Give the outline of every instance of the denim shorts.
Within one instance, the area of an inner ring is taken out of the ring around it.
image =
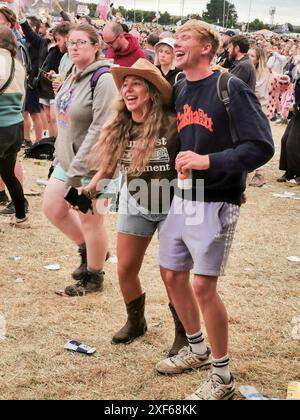
[[[159,233],[162,227],[167,216],[166,214],[151,214],[145,209],[137,205],[135,199],[127,193],[127,189],[123,187],[120,196],[117,227],[117,232],[126,234],[143,237],[152,237],[157,229]]]
[[[107,186],[104,186],[103,190],[102,190],[98,193],[97,198],[111,198],[117,194],[118,193],[119,183],[119,179],[117,178],[112,180],[111,180]],[[63,182],[67,182],[67,175],[65,171],[61,166],[60,164],[57,164],[54,169],[52,173],[51,178],[59,180]],[[85,187],[88,185],[91,179],[87,177],[83,177],[81,181],[82,186]]]

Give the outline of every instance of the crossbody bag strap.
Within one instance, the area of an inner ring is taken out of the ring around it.
[[[13,57],[11,57],[12,59],[10,74],[9,78],[8,79],[5,84],[4,84],[0,90],[0,95],[4,93],[7,88],[9,87],[13,80],[15,73],[15,61]]]

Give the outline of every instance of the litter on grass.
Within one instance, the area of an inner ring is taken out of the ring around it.
[[[300,257],[296,256],[291,256],[287,258],[290,262],[295,262],[299,263],[300,261]]]
[[[13,261],[17,262],[21,260],[21,257],[17,256],[9,256],[8,259],[9,261]]]
[[[291,335],[293,340],[300,340],[300,316],[295,316],[292,320],[291,325],[292,323],[293,328],[292,329]]]
[[[300,400],[300,382],[291,382],[288,384],[287,395],[287,400]]]
[[[96,352],[96,348],[90,346],[82,343],[78,341],[74,340],[70,340],[65,344],[64,348],[68,350],[84,354],[91,355],[95,353]]]
[[[48,183],[48,180],[44,179],[37,179],[36,182],[37,185],[41,186],[46,187]]]
[[[49,264],[51,265],[44,266],[44,268],[50,271],[57,271],[61,269],[61,265],[59,264]]]
[[[117,264],[118,262],[118,260],[116,256],[112,256],[108,259],[108,263],[109,262],[113,264]]]
[[[240,393],[248,400],[277,400],[274,398],[272,398],[264,395],[259,392],[255,387],[245,385],[247,386],[241,386],[239,389]]]
[[[295,193],[285,192],[283,193],[272,193],[272,196],[279,198],[282,198],[296,200],[300,200],[300,197],[297,197]]]

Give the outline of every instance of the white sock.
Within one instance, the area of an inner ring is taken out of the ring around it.
[[[187,335],[188,342],[190,346],[192,352],[199,355],[203,355],[205,354],[207,350],[207,346],[204,339],[203,333],[200,330],[199,332],[191,336]]]
[[[213,374],[217,374],[219,376],[223,379],[225,384],[229,384],[231,379],[231,375],[229,367],[229,364],[230,360],[228,355],[227,355],[220,359],[216,359],[212,358],[212,362],[213,368],[212,372]]]

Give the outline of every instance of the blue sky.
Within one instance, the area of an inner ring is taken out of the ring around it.
[[[276,7],[275,23],[283,23],[288,22],[300,26],[300,0],[232,0],[230,1],[235,4],[240,20],[246,22],[248,21],[250,1],[252,4],[250,19],[251,20],[258,18],[267,23],[271,22],[270,21],[269,11],[271,7]],[[129,9],[134,7],[134,3],[136,4],[136,8],[147,10],[156,10],[159,2],[160,6],[160,11],[167,11],[172,14],[181,15],[183,0],[117,0],[113,2],[115,6],[121,5]],[[199,13],[206,9],[207,0],[184,0],[185,5],[184,10],[185,14],[192,13]]]

